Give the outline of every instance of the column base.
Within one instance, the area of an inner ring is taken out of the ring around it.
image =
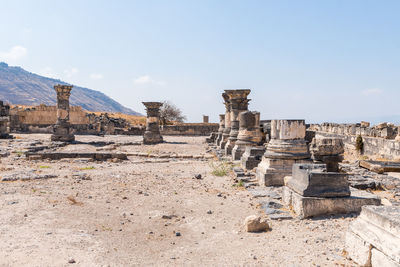
[[[143,137],[143,144],[147,144],[151,145],[154,144],[163,143],[163,137],[158,133],[151,133],[147,132],[149,133],[145,133]]]

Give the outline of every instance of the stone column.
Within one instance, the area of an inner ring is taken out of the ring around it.
[[[249,89],[241,89],[237,90],[225,90],[225,93],[228,95],[230,103],[230,119],[231,121],[229,138],[227,143],[225,147],[225,155],[231,155],[232,150],[235,145],[239,131],[239,113],[248,110],[248,102],[251,100],[246,98],[252,90]]]
[[[209,123],[209,116],[205,115],[203,115],[203,123]]]
[[[224,99],[224,103],[226,111],[225,114],[225,125],[222,136],[222,139],[220,143],[220,148],[223,149],[224,149],[227,142],[228,142],[229,134],[231,129],[231,125],[230,112],[231,110],[229,98],[227,94],[223,92],[222,96]]]
[[[264,154],[261,162],[258,166],[256,172],[256,176],[260,183],[261,184],[267,186],[282,186],[284,183],[284,177],[291,175],[292,169],[292,165],[295,163],[305,163],[310,162],[310,156],[305,139],[306,128],[304,120],[271,120],[271,139],[267,146],[265,154]]]
[[[143,138],[143,144],[153,144],[162,143],[163,139],[160,133],[159,125],[160,117],[160,107],[164,104],[160,102],[141,102],[145,105],[147,113],[146,128]]]
[[[215,143],[218,147],[220,145],[222,138],[223,131],[225,127],[225,114],[220,114],[219,117],[220,121],[219,123],[219,127],[216,140]]]
[[[70,125],[70,108],[69,99],[71,92],[73,86],[63,85],[54,85],[54,88],[57,94],[57,121],[53,128],[54,132],[52,136],[51,135],[51,140],[54,141],[71,142],[75,140],[74,134],[71,134]]]
[[[254,146],[261,145],[262,135],[260,128],[260,114],[261,113],[257,112],[246,111],[239,114],[239,131],[235,145],[232,151],[232,160],[240,160],[247,146]]]

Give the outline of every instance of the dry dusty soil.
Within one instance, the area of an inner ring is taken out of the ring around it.
[[[271,230],[263,233],[246,233],[242,225],[246,216],[263,213],[256,200],[246,189],[234,185],[232,173],[221,177],[211,175],[213,159],[194,159],[189,157],[195,155],[208,155],[204,137],[165,137],[166,143],[152,146],[134,144],[142,137],[112,136],[101,137],[91,136],[76,136],[80,143],[56,148],[60,151],[113,151],[129,153],[138,152],[163,155],[159,158],[148,158],[144,156],[130,156],[125,161],[94,161],[85,159],[39,160],[27,160],[23,154],[27,147],[49,145],[50,135],[17,135],[17,139],[0,141],[3,157],[1,161],[1,177],[29,177],[0,183],[0,266],[311,266],[355,266],[352,262],[343,258],[344,236],[349,223],[354,220],[354,216],[304,220],[297,219],[270,221]],[[176,154],[189,156],[187,158],[172,158],[165,156]],[[102,146],[92,142],[110,142]],[[202,179],[194,178],[201,173]]]

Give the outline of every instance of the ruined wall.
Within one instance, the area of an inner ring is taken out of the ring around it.
[[[217,132],[219,127],[218,123],[185,123],[181,123],[183,124],[175,125],[169,125],[161,126],[161,130],[160,128],[161,135],[178,135],[199,136],[207,136],[211,134],[213,132]]]
[[[15,108],[11,109],[10,114],[16,118],[18,118],[18,122],[21,124],[36,125],[51,125],[56,123],[57,119],[57,113],[56,106],[39,105],[35,107],[26,109],[24,108]],[[87,116],[86,117],[87,113],[83,111],[82,107],[78,106],[70,106],[70,124],[85,124],[89,123],[89,120]]]
[[[390,124],[380,124],[374,127],[370,127],[359,124],[343,124],[325,123],[320,125],[316,124],[311,125],[307,130],[308,132],[326,136],[339,137],[343,139],[345,146],[345,150],[350,153],[354,153],[356,150],[355,146],[357,135],[362,135],[364,147],[363,150],[363,155],[374,158],[400,159],[400,141],[396,137],[398,134],[398,127]]]

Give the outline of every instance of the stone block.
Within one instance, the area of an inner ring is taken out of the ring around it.
[[[282,199],[285,205],[289,206],[299,218],[303,218],[314,217],[324,215],[347,214],[347,213],[360,212],[363,205],[380,205],[381,201],[376,195],[364,191],[353,189],[351,187],[351,195],[347,197],[324,198],[318,197],[306,197],[302,196],[286,186],[284,186]]]
[[[350,231],[346,231],[345,242],[345,249],[351,259],[359,265],[362,266],[370,266],[371,262],[371,252],[372,246],[357,235]]]
[[[326,164],[294,164],[292,170],[292,178],[288,180],[286,185],[299,194],[306,197],[341,197],[350,196],[350,192],[349,185],[347,179],[347,174],[341,173],[336,173],[326,172]]]
[[[284,186],[284,176],[291,176],[292,172],[292,168],[293,164],[298,163],[311,163],[311,161],[306,159],[279,159],[267,158],[263,157],[262,161],[258,166],[256,172],[256,176],[260,184],[264,186]]]
[[[367,206],[362,208],[362,211],[359,217],[351,223],[348,230],[359,236],[363,240],[371,244],[375,248],[384,254],[393,261],[400,265],[400,207],[392,206],[381,206],[379,207]]]
[[[400,263],[396,262],[392,260],[383,253],[380,251],[374,248],[373,248],[371,252],[371,266],[374,267],[400,267]]]
[[[241,167],[247,170],[251,170],[258,166],[258,165],[261,161],[262,157],[265,152],[265,147],[263,146],[259,146],[261,147],[246,147],[246,149],[244,153],[241,158]]]

